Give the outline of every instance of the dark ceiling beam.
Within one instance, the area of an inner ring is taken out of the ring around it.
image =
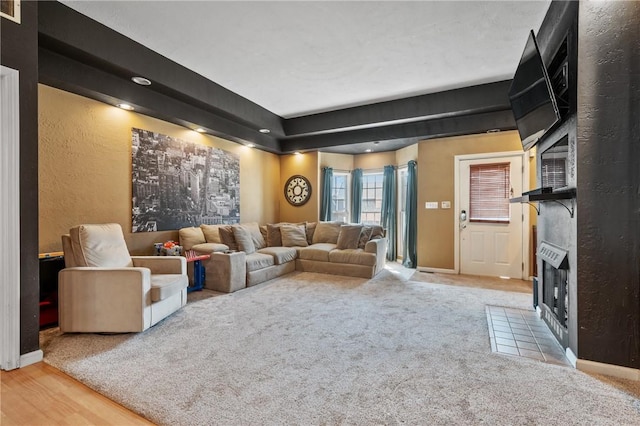
[[[248,127],[254,126],[255,130],[266,128],[276,135],[283,135],[282,118],[258,105],[235,93],[170,60],[146,47],[85,16],[62,4],[54,1],[39,2],[39,34],[46,36],[43,40],[51,43],[48,48],[64,55],[73,55],[72,58],[96,67],[109,66],[108,72],[120,74],[127,79],[137,75],[150,79],[157,88],[152,90],[166,91],[169,96],[179,95],[184,102],[208,106],[216,109],[217,114],[238,122]]]
[[[400,139],[411,140],[422,140],[459,135],[483,133],[494,130],[512,130],[516,128],[511,109],[506,110],[461,116],[451,117],[400,124],[382,127],[376,127],[335,133],[289,138],[280,142],[282,151],[286,153],[307,150],[317,150],[334,146],[356,144],[366,142],[396,140]]]
[[[283,125],[287,136],[295,137],[309,135],[317,135],[329,132],[355,130],[368,127],[402,124],[410,122],[452,117],[511,109],[508,95],[508,91],[511,80],[467,87],[430,94],[383,102],[294,118],[287,119]]]
[[[153,91],[124,79],[39,47],[39,81],[46,85],[94,99],[113,105],[124,102],[135,106],[135,111],[147,115],[193,129],[201,127],[211,134],[240,143],[254,143],[260,148],[270,152],[280,153],[279,141],[272,136],[263,134],[251,128],[170,96]]]

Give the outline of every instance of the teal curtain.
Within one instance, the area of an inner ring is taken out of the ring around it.
[[[384,167],[382,195],[381,225],[386,229],[386,234],[388,243],[387,254],[387,259],[391,261],[396,261],[397,257],[396,242],[397,212],[397,191],[395,167],[390,165]]]
[[[333,169],[330,167],[324,167],[322,170],[322,183],[321,181],[322,190],[320,212],[320,221],[332,221],[332,193],[333,173]]]
[[[408,162],[407,175],[405,218],[404,249],[403,252],[403,266],[410,268],[417,268],[417,190],[416,167],[416,161],[413,160]]]
[[[351,223],[360,223],[361,221],[362,192],[363,184],[362,182],[363,170],[359,168],[352,170],[351,201],[350,205],[351,209]]]

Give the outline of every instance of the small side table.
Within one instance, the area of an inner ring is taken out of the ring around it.
[[[201,254],[195,251],[191,250],[187,250],[185,253],[185,257],[187,262],[193,262],[193,286],[189,286],[187,289],[188,293],[195,291],[203,290],[206,276],[206,271],[202,263],[203,259],[204,260],[210,259],[211,255],[207,254]]]

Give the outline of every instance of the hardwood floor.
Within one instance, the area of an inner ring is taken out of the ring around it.
[[[1,391],[0,396],[0,424],[4,426],[15,425],[64,425],[68,424],[87,425],[154,425],[143,418],[119,405],[58,370],[41,362],[21,369],[0,372]]]

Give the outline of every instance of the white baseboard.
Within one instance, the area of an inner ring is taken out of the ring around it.
[[[565,353],[567,358],[574,368],[576,368],[577,358],[575,354],[573,353],[571,349],[567,347],[565,351]]]
[[[25,367],[29,365],[34,364],[43,360],[43,351],[41,350],[37,350],[35,351],[21,355],[20,358],[19,364],[20,368]]]
[[[637,381],[640,381],[640,370],[632,368],[597,362],[581,359],[577,359],[576,368],[581,371],[599,374]]]
[[[450,269],[445,269],[428,267],[418,266],[417,269],[420,272],[444,273],[447,274],[457,274],[456,270]]]

